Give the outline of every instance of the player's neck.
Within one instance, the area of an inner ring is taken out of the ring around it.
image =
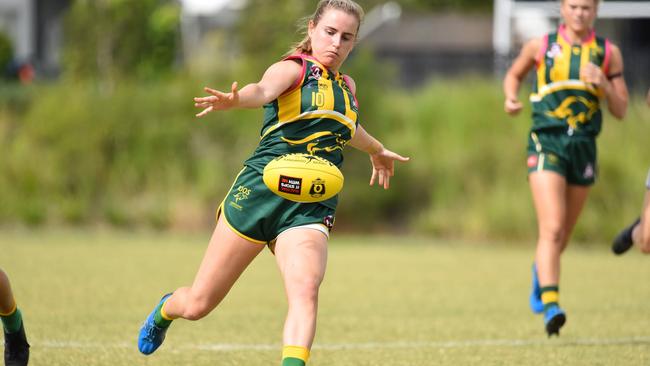
[[[564,38],[572,44],[580,44],[585,42],[589,40],[593,33],[593,28],[587,28],[583,30],[575,30],[563,24],[560,29],[560,30]]]

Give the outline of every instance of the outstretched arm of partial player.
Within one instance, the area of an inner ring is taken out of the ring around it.
[[[301,65],[293,61],[286,60],[275,63],[268,68],[259,82],[249,84],[238,91],[237,81],[232,84],[230,93],[227,93],[207,87],[203,89],[210,95],[205,97],[194,97],[195,107],[204,109],[195,116],[202,117],[210,112],[220,110],[226,110],[234,108],[258,108],[275,99],[288,89],[289,89],[300,75],[302,69]]]
[[[522,81],[535,64],[537,55],[541,46],[541,39],[533,39],[524,45],[520,53],[506,73],[503,83],[503,88],[505,96],[504,109],[509,115],[516,115],[522,110],[523,105],[518,98],[518,94]]]
[[[376,139],[368,133],[365,130],[361,125],[358,125],[354,137],[351,139],[349,144],[353,147],[369,154],[372,166],[372,173],[370,181],[370,185],[374,185],[375,181],[385,189],[389,189],[390,179],[394,174],[394,161],[408,162],[410,158],[402,156],[387,149]]]

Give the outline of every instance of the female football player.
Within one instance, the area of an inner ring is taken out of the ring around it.
[[[242,272],[267,244],[273,250],[284,282],[288,308],[283,335],[282,365],[306,365],[315,332],[319,288],[325,272],[327,256],[327,239],[334,220],[337,197],[315,203],[297,203],[280,197],[268,189],[262,181],[263,167],[273,158],[289,153],[304,153],[323,157],[339,167],[342,161],[342,149],[348,144],[369,154],[372,167],[370,185],[377,183],[387,190],[394,171],[394,162],[408,159],[388,150],[357,122],[358,105],[355,96],[356,87],[352,78],[340,72],[340,68],[354,46],[363,14],[362,8],[352,0],[321,0],[308,22],[305,38],[295,46],[288,57],[271,65],[259,81],[239,89],[235,82],[228,93],[205,87],[210,96],[194,98],[195,106],[202,109],[197,117],[204,117],[210,112],[238,108],[264,108],[265,114],[260,143],[252,156],[247,160],[217,212],[217,224],[192,286],[180,288],[163,297],[145,322],[139,334],[138,345],[141,353],[150,354],[160,346],[171,322],[178,318],[198,320],[210,313],[223,299]]]
[[[605,100],[609,111],[616,119],[622,119],[627,111],[628,94],[623,75],[623,61],[620,49],[606,39],[596,36],[593,27],[597,14],[598,0],[562,0],[560,6],[562,23],[556,31],[526,43],[504,78],[505,112],[515,116],[523,107],[518,95],[521,83],[531,69],[536,69],[531,99],[533,124],[528,137],[528,179],[537,216],[538,230],[537,248],[533,268],[533,287],[530,298],[531,309],[537,313],[544,313],[544,326],[549,335],[557,334],[566,321],[566,315],[559,305],[560,257],[567,244],[597,174],[596,138],[601,129],[602,118],[601,103]]]

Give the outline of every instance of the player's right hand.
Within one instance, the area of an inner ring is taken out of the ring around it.
[[[205,97],[194,97],[194,106],[198,108],[203,108],[203,110],[195,116],[202,117],[211,112],[217,110],[226,110],[237,106],[239,102],[238,82],[233,82],[230,93],[226,93],[207,87],[203,90],[212,95]]]
[[[523,104],[518,100],[508,99],[506,99],[504,103],[504,108],[505,112],[512,116],[514,116],[518,114],[523,108]]]

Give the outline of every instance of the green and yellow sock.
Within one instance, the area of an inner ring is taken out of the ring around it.
[[[14,302],[14,306],[12,310],[6,314],[0,313],[0,318],[1,318],[4,329],[7,333],[13,333],[17,332],[20,328],[22,324],[22,316],[20,311]]]
[[[309,349],[301,346],[284,346],[282,354],[282,366],[305,366],[310,354]]]
[[[556,285],[550,286],[541,287],[540,291],[541,293],[541,299],[544,306],[544,312],[550,307],[555,306],[559,306],[559,287]]]
[[[161,304],[159,304],[155,310],[154,315],[154,323],[159,327],[165,328],[169,326],[173,320],[173,318],[169,317],[164,311],[164,306],[168,300],[168,299]]]

